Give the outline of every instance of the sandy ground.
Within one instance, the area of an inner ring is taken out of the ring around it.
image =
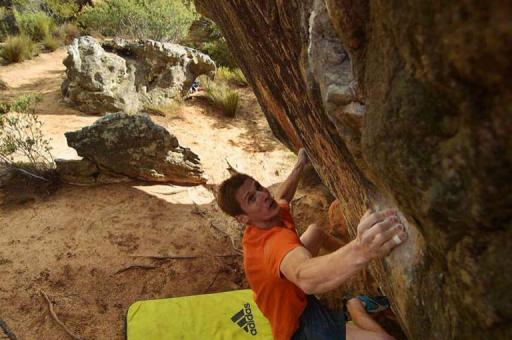
[[[47,305],[40,292],[44,291],[54,304],[57,315],[73,332],[85,339],[121,339],[123,335],[124,316],[130,304],[137,300],[180,296],[247,288],[239,253],[241,229],[217,210],[210,192],[202,187],[186,188],[167,185],[151,185],[140,183],[131,183],[94,187],[64,186],[51,196],[0,209],[0,317],[20,339],[66,339],[67,335],[50,316]],[[241,89],[241,108],[236,119],[227,119],[198,100],[187,101],[181,109],[153,119],[178,137],[180,144],[190,148],[199,155],[210,183],[217,184],[228,176],[226,158],[237,170],[254,174],[265,186],[282,182],[297,158],[273,138],[254,96],[249,89]],[[54,158],[77,158],[76,152],[67,146],[63,133],[89,125],[99,118],[82,114],[63,102],[60,96],[60,86],[66,70],[61,61],[66,55],[64,48],[20,64],[0,67],[0,77],[11,89],[0,93],[0,101],[8,100],[21,94],[36,91],[44,96],[37,110],[44,125],[44,134],[52,140]],[[156,260],[138,255],[194,256],[190,259]],[[321,201],[321,210],[327,209],[328,202]],[[127,267],[141,264],[144,268]]]

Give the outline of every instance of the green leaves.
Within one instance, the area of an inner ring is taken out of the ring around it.
[[[152,39],[161,41],[180,42],[186,35],[191,22],[198,16],[190,5],[186,5],[180,0],[111,0],[97,3],[94,7],[85,7],[78,19],[80,25],[91,32],[95,31],[107,36],[119,36],[127,38],[146,39]]]
[[[0,160],[8,164],[13,165],[15,159],[23,158],[29,161],[35,169],[42,172],[47,170],[53,168],[54,164],[49,141],[45,139],[42,130],[43,124],[35,113],[35,104],[41,100],[40,94],[31,94],[19,97],[14,103],[8,104],[1,104],[2,107],[8,108],[8,112],[0,115]]]

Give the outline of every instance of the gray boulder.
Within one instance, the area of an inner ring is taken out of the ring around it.
[[[74,40],[68,48],[68,55],[63,62],[66,67],[66,78],[61,86],[61,90],[65,100],[78,106],[79,110],[92,114],[101,114],[120,111],[131,114],[143,111],[148,107],[154,105],[168,104],[175,98],[185,96],[193,81],[200,75],[205,74],[212,77],[215,71],[215,63],[206,55],[193,49],[172,43],[162,43],[151,40],[144,40],[137,42],[130,42],[120,39],[105,43],[103,48],[93,37],[85,36]]]
[[[108,182],[112,182],[112,178],[121,179],[125,176],[134,179],[155,182],[165,182],[180,185],[199,185],[206,182],[198,156],[187,148],[180,146],[176,137],[172,135],[164,128],[152,122],[148,116],[139,114],[131,115],[120,113],[113,113],[101,118],[92,125],[77,131],[64,133],[69,146],[77,150],[78,155],[86,159],[87,163],[73,164],[61,164],[62,173],[73,181],[78,178],[91,177],[97,178],[101,175],[100,182],[87,180],[83,184],[99,184]]]

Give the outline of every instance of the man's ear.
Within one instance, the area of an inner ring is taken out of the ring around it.
[[[235,217],[238,222],[242,224],[247,224],[249,222],[249,218],[248,216],[244,214],[240,214]]]

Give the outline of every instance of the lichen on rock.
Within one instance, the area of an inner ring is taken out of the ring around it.
[[[64,133],[69,146],[77,150],[78,155],[95,165],[99,174],[105,174],[111,177],[123,177],[153,182],[165,182],[180,185],[200,185],[206,182],[200,162],[199,157],[189,149],[179,145],[178,139],[163,127],[152,122],[149,116],[141,114],[129,115],[122,113],[112,113],[101,118],[92,125],[77,131]]]
[[[108,41],[101,44],[88,35],[74,40],[68,48],[68,55],[63,62],[66,67],[66,78],[62,84],[61,91],[65,99],[77,106],[79,110],[92,114],[101,114],[120,111],[131,114],[143,111],[151,106],[167,104],[185,95],[193,82],[198,76],[204,74],[212,77],[215,71],[215,64],[208,56],[196,50],[176,44],[147,40],[132,42],[117,38],[112,41]]]

